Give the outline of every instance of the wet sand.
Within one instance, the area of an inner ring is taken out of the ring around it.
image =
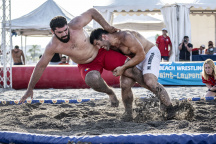
[[[79,136],[88,135],[115,134],[135,134],[139,133],[144,134],[151,133],[155,134],[166,133],[216,133],[216,101],[181,102],[177,101],[174,102],[174,108],[169,111],[173,116],[167,119],[167,114],[160,111],[159,108],[159,101],[155,98],[151,98],[147,99],[135,99],[134,103],[133,114],[134,120],[126,123],[121,117],[124,112],[124,108],[122,102],[118,108],[114,108],[110,106],[110,101],[106,99],[97,100],[78,104],[26,104],[18,105],[0,106],[1,115],[0,116],[0,131],[10,131],[34,133],[56,135],[75,135]]]

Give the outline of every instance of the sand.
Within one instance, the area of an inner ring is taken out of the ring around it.
[[[115,134],[135,134],[139,133],[143,134],[150,133],[154,134],[167,133],[216,133],[215,123],[216,125],[216,101],[180,102],[177,100],[173,100],[174,109],[169,110],[172,116],[167,118],[167,114],[160,111],[159,106],[158,98],[139,99],[140,96],[149,96],[152,94],[141,88],[133,88],[133,91],[136,96],[134,103],[133,114],[134,120],[126,123],[121,117],[124,112],[124,108],[122,102],[118,108],[114,108],[110,106],[110,102],[107,98],[107,96],[96,92],[90,89],[62,90],[51,89],[47,90],[35,90],[34,94],[35,98],[57,99],[78,98],[104,98],[100,100],[77,104],[26,104],[18,105],[0,106],[1,115],[0,116],[0,131],[11,131],[33,133],[56,135],[75,135],[79,136],[88,135]],[[190,96],[199,97],[204,95],[207,87],[167,87],[168,92],[172,94],[172,98],[177,98]],[[20,98],[20,97],[26,90],[10,90],[1,92],[1,99],[7,100]],[[115,89],[115,92],[120,96],[120,89]]]
[[[97,92],[91,89],[38,89],[34,90],[34,99],[69,99],[88,98],[107,98],[109,97],[105,94]],[[205,96],[207,90],[206,86],[192,86],[194,87],[188,86],[168,86],[170,87],[166,87],[166,89],[172,99],[186,98],[191,97],[204,97],[204,94]],[[25,89],[21,90],[13,90],[15,89],[9,90],[5,90],[0,88],[0,100],[19,100],[24,94],[26,90]],[[135,87],[133,88],[132,88],[134,95],[134,97],[148,97],[146,96],[151,95],[153,94],[149,91],[143,88],[139,87]],[[115,94],[119,97],[121,97],[121,89],[119,88],[114,88]]]

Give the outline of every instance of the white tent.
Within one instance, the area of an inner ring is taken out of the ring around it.
[[[30,36],[47,36],[51,35],[51,33],[49,25],[51,19],[56,16],[63,16],[67,19],[68,23],[74,16],[69,13],[60,6],[57,4],[52,0],[48,0],[36,9],[29,13],[19,18],[11,20],[11,29],[16,31],[19,34],[17,35]],[[86,29],[91,29],[91,27],[87,26]]]
[[[181,41],[184,35],[188,35],[190,38],[191,34],[191,30],[189,14],[190,14],[190,8],[192,7],[196,8],[194,10],[200,11],[209,7],[212,9],[216,9],[216,5],[215,0],[150,0],[152,1],[146,0],[138,0],[134,1],[128,0],[112,0],[106,1],[106,4],[104,1],[102,2],[106,5],[102,5],[96,0],[94,1],[99,4],[95,5],[94,7],[99,10],[107,21],[111,24],[112,24],[113,18],[113,14],[117,12],[118,13],[137,13],[135,14],[142,12],[162,12],[164,18],[164,22],[169,32],[170,37],[174,48],[173,53],[170,58],[170,61],[177,61],[178,59],[179,50],[178,49],[178,45]],[[95,21],[94,26],[94,28],[100,27],[99,26]]]
[[[150,15],[130,15],[128,14],[124,15],[118,14],[120,15],[114,15],[113,22],[112,24],[117,28],[122,29],[128,29],[141,31],[148,30],[154,30],[162,31],[160,30],[164,27],[163,20],[158,18],[155,18]]]

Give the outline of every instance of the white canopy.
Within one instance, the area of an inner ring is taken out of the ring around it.
[[[139,15],[132,15],[126,14],[128,15],[124,15],[118,14],[120,15],[114,15],[113,22],[113,26],[120,29],[128,29],[140,31],[151,30],[156,30],[160,31],[164,26],[162,15],[161,17],[162,19],[151,17],[153,16],[147,15],[142,15],[144,14],[137,16]]]
[[[128,0],[108,0],[105,2],[103,1],[104,5],[98,1],[100,0],[95,0],[95,2],[100,4],[95,5],[94,8],[98,9],[109,23],[112,24],[113,19],[113,15],[115,12],[120,13],[127,13],[131,12],[135,13],[144,12],[162,12],[164,18],[164,22],[169,32],[170,37],[173,45],[173,53],[170,58],[170,61],[177,61],[179,52],[178,48],[178,44],[182,41],[183,36],[186,35],[191,36],[191,29],[189,15],[191,6],[192,8],[193,6],[196,11],[202,10],[208,8],[214,9],[216,8],[216,4],[215,0],[150,0],[152,1],[146,0],[138,0],[134,1]],[[95,21],[94,23],[94,28],[101,27]]]
[[[29,36],[29,35],[33,36],[34,35],[51,35],[51,33],[49,25],[51,19],[56,16],[63,16],[67,19],[68,23],[74,16],[72,15],[57,4],[52,0],[48,0],[36,9],[29,13],[19,18],[12,20],[11,21],[11,29],[16,31],[18,34],[19,35]],[[91,28],[87,26],[88,29],[92,29]]]

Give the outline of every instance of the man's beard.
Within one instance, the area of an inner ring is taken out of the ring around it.
[[[58,37],[54,32],[55,35],[61,42],[66,43],[70,40],[70,31],[68,31],[68,35],[65,36],[60,38],[61,37]],[[62,38],[66,37],[68,37],[66,39],[62,39]]]

